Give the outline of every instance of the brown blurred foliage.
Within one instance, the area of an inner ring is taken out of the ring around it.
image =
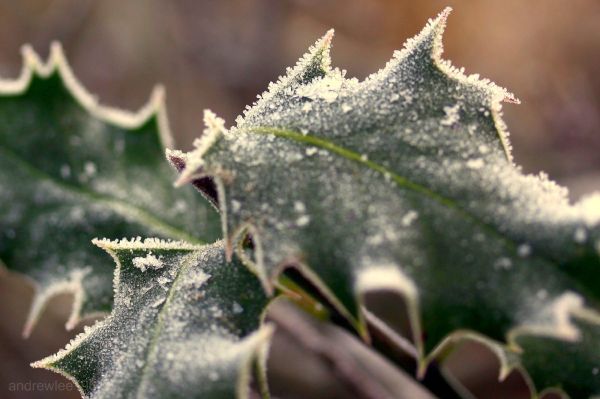
[[[598,0],[482,0],[478,1],[398,0],[103,0],[0,0],[0,77],[16,77],[21,67],[20,46],[29,42],[42,54],[47,54],[50,41],[61,41],[75,73],[90,91],[97,94],[103,103],[135,110],[146,101],[153,86],[160,82],[167,87],[167,103],[172,127],[180,147],[185,148],[202,130],[201,111],[208,106],[231,123],[236,114],[301,55],[319,37],[331,26],[336,29],[333,52],[334,65],[348,70],[348,75],[362,78],[382,67],[404,40],[418,32],[427,20],[448,5],[455,6],[445,37],[445,57],[472,73],[477,72],[514,92],[523,104],[505,106],[505,118],[510,130],[516,161],[527,172],[546,171],[553,178],[570,187],[573,198],[600,186],[600,4]],[[18,333],[30,295],[21,280],[0,276],[0,315],[0,355],[3,360],[0,370],[1,397],[36,397],[32,393],[22,396],[4,393],[8,382],[18,377],[42,381],[47,373],[28,370],[27,363],[58,349],[70,334],[62,332],[61,313],[53,319],[50,314],[27,343],[21,342]],[[37,397],[51,397],[47,392]]]

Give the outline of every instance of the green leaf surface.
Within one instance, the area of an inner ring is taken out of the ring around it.
[[[198,243],[214,241],[220,234],[219,220],[216,212],[196,195],[191,188],[178,192],[172,189],[173,172],[163,157],[164,145],[172,146],[165,110],[162,89],[156,90],[148,104],[136,114],[103,107],[76,81],[58,45],[53,45],[48,62],[44,64],[28,46],[24,48],[24,66],[20,77],[15,80],[0,81],[0,243],[0,260],[11,270],[24,274],[36,286],[36,294],[24,333],[28,335],[45,304],[51,296],[61,292],[72,292],[75,298],[72,314],[66,326],[73,327],[81,317],[109,311],[112,303],[112,282],[113,266],[99,250],[89,243],[96,236],[114,237],[156,236]]]
[[[567,392],[574,398],[583,398],[598,394],[598,387],[600,383],[600,365],[598,353],[598,348],[600,341],[600,319],[598,315],[583,311],[579,311],[571,315],[571,322],[578,330],[578,339],[573,342],[565,342],[552,337],[537,337],[529,335],[522,335],[516,338],[518,345],[523,348],[525,354],[522,358],[523,365],[538,386],[548,388],[545,392]]]
[[[170,158],[186,165],[177,183],[210,176],[215,180],[228,251],[233,251],[245,232],[250,232],[256,249],[252,265],[268,287],[285,266],[296,266],[350,319],[362,329],[361,296],[366,290],[393,289],[405,296],[422,370],[446,343],[461,337],[475,337],[493,345],[503,360],[502,377],[514,363],[507,361],[519,353],[538,387],[562,386],[577,394],[600,394],[600,381],[589,369],[590,363],[600,365],[600,345],[585,340],[600,330],[596,311],[600,294],[600,194],[591,195],[573,206],[568,200],[566,191],[543,176],[524,175],[512,162],[507,133],[501,118],[501,101],[519,102],[505,90],[476,76],[467,76],[440,58],[442,33],[449,10],[445,11],[392,58],[385,68],[362,81],[345,78],[345,72],[330,67],[329,52],[332,31],[314,45],[304,57],[250,107],[231,129],[226,129],[222,120],[207,112],[207,131],[191,153],[170,152]],[[583,335],[570,317],[581,312],[592,315]],[[559,374],[549,370],[567,362],[576,364]],[[557,350],[543,351],[545,341],[555,342]]]
[[[226,399],[247,397],[250,372],[253,361],[266,353],[266,346],[272,330],[269,326],[260,327],[262,313],[267,303],[258,279],[238,261],[226,264],[222,242],[203,246],[197,246],[176,242],[165,242],[152,239],[144,241],[94,241],[113,257],[117,265],[115,273],[115,306],[109,317],[87,329],[57,354],[35,363],[33,367],[42,367],[61,373],[74,381],[86,398],[179,398]]]

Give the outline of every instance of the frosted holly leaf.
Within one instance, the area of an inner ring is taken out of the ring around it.
[[[177,184],[213,178],[228,251],[233,252],[248,231],[256,250],[252,266],[268,288],[285,266],[297,267],[361,331],[365,331],[360,299],[367,290],[393,289],[405,297],[422,374],[430,360],[452,341],[468,337],[485,341],[502,357],[502,378],[515,364],[518,353],[526,360],[530,340],[538,344],[547,338],[574,348],[600,364],[600,345],[588,346],[568,320],[580,311],[597,315],[595,307],[600,297],[599,261],[600,241],[600,195],[592,195],[577,204],[569,204],[566,191],[543,176],[524,175],[512,162],[506,130],[501,118],[501,101],[517,102],[510,93],[488,81],[466,75],[441,58],[441,38],[449,8],[393,56],[385,68],[362,81],[345,78],[345,72],[329,67],[330,31],[302,59],[227,130],[223,121],[207,111],[207,131],[191,153],[170,152],[169,157],[184,167]],[[554,385],[579,384],[582,380],[566,373],[555,377]],[[555,364],[577,361],[561,351],[548,352]],[[585,384],[600,394],[600,384],[588,374]],[[530,359],[522,364],[543,369],[548,365]],[[595,316],[588,328],[597,332],[600,327]],[[542,386],[551,383],[547,380],[536,380]]]
[[[252,363],[265,356],[272,327],[260,325],[263,310],[268,302],[257,278],[235,259],[232,263],[226,264],[222,242],[203,246],[197,246],[179,242],[166,242],[152,239],[144,241],[119,241],[95,240],[95,244],[107,251],[117,264],[115,275],[115,303],[111,314],[82,333],[57,354],[37,362],[32,366],[46,368],[64,375],[75,383],[85,398],[193,398],[214,399],[247,398]]]
[[[218,238],[220,231],[218,215],[190,189],[176,193],[172,188],[173,172],[163,157],[163,146],[172,146],[164,105],[163,91],[159,88],[153,94],[148,104],[136,114],[101,106],[79,83],[68,66],[60,47],[56,43],[51,50],[49,60],[43,63],[30,47],[23,47],[24,65],[19,79],[0,81],[0,204],[0,260],[11,270],[24,274],[34,284],[36,292],[24,333],[28,335],[48,299],[61,291],[74,293],[74,306],[66,327],[72,328],[81,317],[109,311],[112,303],[112,265],[100,251],[88,243],[95,236],[119,237],[154,236],[197,242],[212,241]]]

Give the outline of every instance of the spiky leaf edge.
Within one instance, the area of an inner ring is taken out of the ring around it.
[[[54,74],[58,74],[67,92],[82,108],[92,116],[105,123],[124,129],[135,129],[142,126],[152,119],[156,118],[160,142],[165,148],[174,147],[174,140],[169,125],[166,108],[164,87],[160,85],[155,86],[148,101],[136,113],[112,107],[101,105],[96,97],[88,91],[75,76],[67,60],[61,45],[57,42],[52,42],[48,59],[44,62],[30,45],[24,45],[21,49],[23,64],[19,77],[12,79],[0,79],[0,96],[17,96],[26,93],[35,78],[47,78]],[[107,315],[105,312],[80,313],[85,294],[81,281],[85,274],[72,274],[70,279],[56,283],[41,293],[37,282],[25,275],[17,272],[13,272],[0,260],[0,267],[6,271],[20,276],[31,285],[34,291],[32,302],[22,333],[24,339],[29,336],[47,304],[52,297],[61,294],[70,294],[74,297],[71,312],[65,324],[66,330],[72,330],[83,320]]]
[[[395,269],[377,269],[363,275],[356,285],[357,302],[362,305],[367,292],[381,290],[397,292],[406,302],[413,338],[417,350],[418,378],[423,376],[429,364],[463,340],[472,340],[482,343],[494,353],[500,361],[499,380],[503,381],[512,371],[517,370],[522,373],[533,396],[538,397],[547,393],[553,393],[569,398],[561,388],[545,388],[539,393],[523,366],[517,361],[522,349],[516,341],[520,335],[534,335],[572,342],[578,340],[578,329],[571,322],[572,316],[600,326],[600,313],[584,306],[581,302],[568,300],[554,304],[552,311],[556,329],[532,325],[515,327],[506,334],[506,343],[496,341],[476,332],[468,330],[457,330],[447,336],[428,354],[424,354],[420,322],[418,301],[412,281]],[[197,179],[212,178],[217,190],[219,208],[228,258],[235,251],[244,262],[261,280],[267,292],[271,294],[278,283],[278,278],[284,270],[291,267],[296,269],[315,286],[340,313],[345,316],[368,343],[369,339],[363,315],[359,312],[357,317],[349,312],[311,269],[298,259],[283,259],[269,277],[262,264],[262,244],[254,226],[249,221],[237,227],[232,233],[228,233],[224,182],[231,178],[229,171],[217,170],[205,171],[203,156],[225,131],[224,121],[207,109],[205,115],[206,128],[194,151],[190,153],[167,149],[166,156],[174,166],[176,162],[186,164],[175,184],[181,186]],[[430,19],[423,30],[405,43],[403,49],[395,53],[393,58],[379,71],[367,77],[366,81],[375,77],[393,63],[409,55],[419,42],[431,36],[433,40],[431,58],[433,66],[451,80],[457,83],[474,86],[490,95],[490,113],[507,160],[513,164],[512,149],[506,124],[502,118],[502,102],[519,104],[520,100],[507,90],[486,79],[481,79],[478,74],[465,75],[464,69],[453,66],[449,60],[442,59],[443,47],[443,33],[452,7],[447,7],[434,19]],[[319,55],[322,69],[327,72],[331,71],[329,51],[334,30],[330,30],[314,44],[287,74],[278,78],[277,82],[269,85],[269,89],[259,96],[256,106],[267,103],[274,93],[299,76],[308,61]],[[243,252],[241,243],[247,234],[251,234],[255,247],[255,258],[250,260]],[[367,164],[369,160],[353,159],[357,162]]]
[[[247,345],[253,348],[250,355],[239,365],[239,376],[236,389],[238,399],[248,398],[251,372],[255,363],[257,382],[263,398],[268,399],[270,395],[268,390],[266,373],[267,367],[267,360],[274,331],[274,326],[265,322],[267,311],[272,301],[262,311],[260,319],[260,329],[240,341],[239,345]],[[165,249],[185,249],[192,250],[201,249],[202,246],[176,241],[167,241],[156,239],[151,239],[142,243],[138,241],[116,241],[93,239],[92,243],[107,252],[113,259],[116,265],[113,280],[113,289],[116,293],[119,283],[121,263],[114,249],[146,249],[150,250]],[[75,377],[55,366],[57,362],[67,355],[97,329],[102,326],[105,320],[98,320],[91,326],[86,326],[83,332],[74,337],[65,347],[56,353],[31,363],[30,367],[45,369],[61,375],[66,378],[74,384],[83,398],[87,398],[81,386]]]

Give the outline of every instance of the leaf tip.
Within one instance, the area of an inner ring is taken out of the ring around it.
[[[331,27],[320,40],[320,47],[325,49],[329,49],[331,45],[333,38],[335,34],[335,30]]]
[[[21,337],[24,339],[28,339],[29,338],[36,323],[35,324],[35,320],[27,320],[26,323],[25,323],[21,333]]]
[[[188,155],[179,150],[174,150],[166,147],[165,152],[165,156],[170,165],[178,172],[182,172],[185,168],[187,164],[186,157]],[[173,184],[174,187],[179,187],[183,184],[178,184],[178,178]]]
[[[93,245],[105,250],[108,248],[108,244],[111,242],[109,240],[105,238],[101,239],[97,238],[93,238],[91,241]]]
[[[185,185],[193,180],[193,176],[191,174],[187,174],[181,173],[172,185],[176,188],[179,188]]]
[[[233,257],[234,249],[233,240],[229,238],[228,237],[225,241],[225,258],[228,263],[232,261]]]
[[[174,183],[175,187],[180,187],[199,177],[198,175],[205,163],[203,157],[208,151],[220,138],[226,132],[225,121],[210,110],[206,109],[203,118],[205,126],[204,131],[202,136],[194,141],[195,149],[185,156],[185,163],[184,168],[180,170],[180,174]],[[167,158],[173,159],[175,155],[181,157],[181,153],[172,151],[167,153]]]
[[[153,87],[152,92],[150,98],[150,102],[161,105],[162,106],[163,105],[166,98],[166,90],[164,85],[162,84],[158,84]]]
[[[21,74],[24,75],[26,71],[30,73],[33,72],[38,72],[41,67],[43,63],[31,44],[23,44],[20,50],[23,60],[23,68],[24,72]]]
[[[35,368],[44,369],[48,369],[48,370],[52,369],[52,364],[49,360],[49,358],[46,358],[36,361],[30,363],[30,367]]]
[[[441,12],[440,12],[436,18],[432,20],[430,20],[427,26],[424,30],[426,33],[429,29],[431,32],[432,47],[431,50],[431,57],[438,60],[443,52],[443,36],[447,23],[448,18],[453,9],[451,7],[447,7]]]
[[[35,292],[26,321],[21,334],[24,339],[29,338],[38,321],[41,314],[50,299],[57,295],[65,293],[73,295],[73,302],[71,312],[65,326],[67,330],[72,330],[81,319],[81,315],[85,294],[83,288],[83,279],[91,272],[91,268],[87,267],[74,270],[65,279],[44,287],[35,286]]]
[[[63,47],[60,42],[56,41],[52,41],[50,45],[50,54],[48,63],[56,65],[62,64],[66,64],[67,62]]]
[[[321,65],[325,70],[329,69],[331,61],[330,58],[330,53],[332,41],[335,34],[335,29],[331,28],[309,48],[308,52],[299,60],[297,66],[301,65],[303,66],[315,59],[316,56],[320,55]]]

